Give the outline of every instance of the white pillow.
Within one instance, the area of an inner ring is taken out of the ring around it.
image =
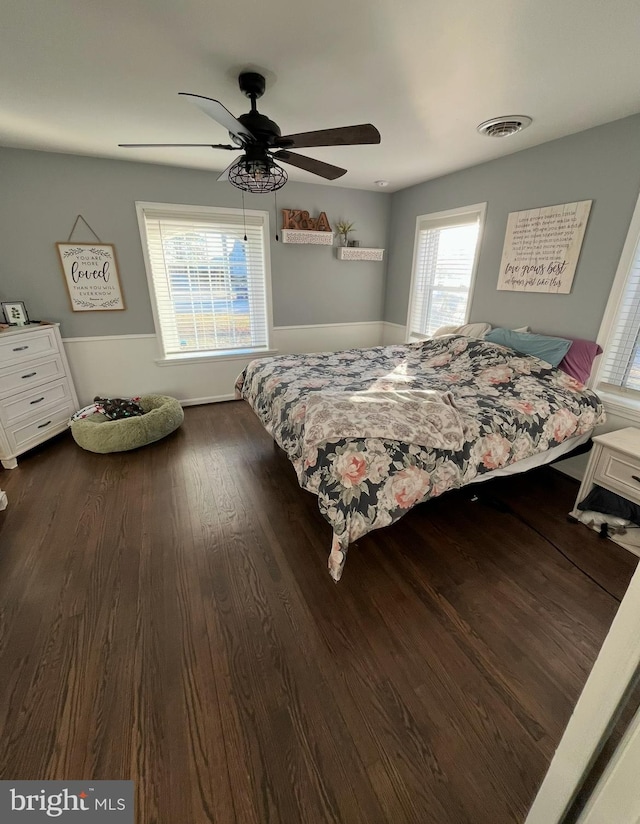
[[[462,335],[474,338],[482,339],[492,328],[491,324],[487,323],[472,323],[459,326],[443,326],[437,329],[431,337],[434,338],[449,335]],[[530,332],[530,327],[526,326],[512,330],[515,332],[522,333],[526,333]]]
[[[456,326],[442,326],[437,329],[432,335],[431,337],[434,338],[456,333],[456,330],[460,327]]]
[[[445,326],[441,327],[434,332],[432,336],[433,338],[451,334],[463,335],[474,338],[483,338],[485,334],[491,330],[491,325],[487,323],[472,323],[459,326]]]

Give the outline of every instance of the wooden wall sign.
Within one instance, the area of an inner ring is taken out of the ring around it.
[[[324,211],[316,218],[311,218],[308,211],[283,209],[283,224],[282,229],[331,232],[331,227]]]
[[[120,286],[114,246],[110,244],[80,243],[56,243],[71,304],[72,311],[125,310],[125,305]]]
[[[517,291],[568,294],[571,289],[592,202],[588,200],[509,213],[497,289]]]

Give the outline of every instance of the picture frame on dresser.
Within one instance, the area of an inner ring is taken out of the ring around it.
[[[24,326],[30,323],[25,304],[23,301],[6,301],[0,303],[5,321],[10,326]]]

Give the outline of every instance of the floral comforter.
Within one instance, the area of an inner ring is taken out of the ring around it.
[[[574,379],[540,360],[489,342],[454,335],[417,343],[307,355],[288,355],[252,361],[237,379],[235,395],[248,401],[270,434],[293,462],[300,485],[318,496],[319,508],[334,530],[328,570],[336,582],[342,574],[349,544],[370,531],[391,524],[417,504],[474,480],[477,476],[544,451],[572,437],[588,433],[604,419],[603,407],[596,395]],[[463,435],[461,448],[445,448],[366,435],[367,427],[357,403],[342,412],[350,418],[348,432],[362,431],[363,435],[316,443],[305,440],[305,422],[310,395],[325,393],[393,393],[432,389],[451,399],[460,417]]]

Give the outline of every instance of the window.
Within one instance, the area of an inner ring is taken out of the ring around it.
[[[477,261],[480,234],[486,203],[459,209],[417,217],[413,268],[407,327],[408,339],[429,336],[440,327],[446,325],[462,325],[467,321],[472,287]]]
[[[271,312],[268,236],[268,213],[238,210],[229,208],[197,207],[168,204],[136,203],[156,324],[165,357],[178,359],[180,355],[201,354],[221,355],[268,349],[270,344]]]
[[[640,200],[639,198],[631,223],[599,334],[598,338],[604,350],[598,376],[599,383],[604,384],[606,389],[629,394],[640,400]]]

